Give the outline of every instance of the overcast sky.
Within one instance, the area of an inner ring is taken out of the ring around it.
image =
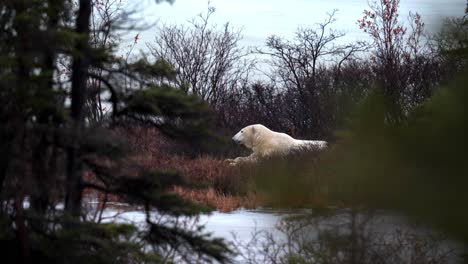
[[[347,40],[356,40],[368,37],[359,30],[356,21],[364,16],[362,11],[368,7],[368,0],[266,0],[211,0],[209,4],[217,9],[212,18],[213,23],[222,24],[229,21],[234,27],[243,29],[244,40],[241,45],[253,45],[262,46],[268,36],[273,34],[286,37],[291,37],[298,26],[311,26],[325,18],[327,12],[338,9],[336,16],[337,20],[333,27],[347,32]],[[161,21],[173,23],[183,23],[203,12],[207,12],[208,0],[176,0],[172,5],[167,3],[155,4],[153,0],[138,1],[128,0],[132,4],[138,3],[138,17],[149,22]],[[467,0],[401,0],[400,15],[406,19],[408,12],[411,11],[420,13],[429,30],[433,30],[443,17],[452,16],[463,16]],[[140,41],[136,49],[145,48],[145,42],[151,41],[156,33],[154,29],[148,29],[140,32]],[[126,41],[131,42],[130,37],[126,37]]]

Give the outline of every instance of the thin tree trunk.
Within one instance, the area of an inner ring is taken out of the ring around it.
[[[65,192],[65,212],[70,216],[74,218],[79,218],[81,214],[82,190],[82,164],[78,144],[78,140],[84,127],[84,121],[83,108],[86,96],[86,86],[89,64],[89,29],[91,10],[92,7],[91,0],[79,0],[79,9],[76,21],[76,32],[80,35],[76,42],[73,59],[72,70],[71,116],[71,131],[72,143],[67,152],[68,156],[67,173]]]
[[[51,160],[58,157],[49,155],[50,151],[50,137],[49,133],[55,133],[52,129],[43,129],[50,124],[48,113],[43,114],[41,113],[37,120],[39,127],[39,131],[37,133],[39,142],[38,142],[33,151],[33,161],[35,186],[37,186],[37,193],[32,195],[31,200],[31,208],[37,212],[35,213],[45,214],[47,207],[49,204],[50,179],[53,177],[49,165]],[[44,55],[45,53],[44,64],[45,72],[48,72],[47,81],[44,86],[39,88],[49,91],[46,94],[53,90],[54,82],[54,78],[53,73],[55,69],[56,53],[56,49],[51,45],[46,45],[43,50]],[[49,0],[48,5],[48,17],[47,30],[49,35],[54,36],[51,40],[54,40],[59,22],[60,10],[63,10],[63,0]]]

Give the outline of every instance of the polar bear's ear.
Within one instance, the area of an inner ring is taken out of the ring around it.
[[[252,134],[255,134],[256,131],[255,126],[252,126],[251,128]]]

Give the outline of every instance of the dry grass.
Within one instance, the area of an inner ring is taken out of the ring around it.
[[[230,166],[221,158],[206,156],[191,157],[183,152],[189,147],[169,139],[163,135],[155,128],[143,128],[139,127],[125,130],[117,130],[115,133],[120,137],[125,139],[129,144],[132,154],[129,159],[139,165],[149,169],[178,172],[195,188],[189,189],[178,186],[172,190],[183,197],[198,203],[202,203],[213,207],[220,211],[226,212],[234,210],[241,207],[252,208],[258,204],[254,194],[248,192],[246,183],[248,179],[240,173],[239,169]]]
[[[180,196],[195,202],[204,204],[215,208],[219,211],[224,212],[229,212],[239,208],[254,208],[258,206],[258,203],[255,194],[251,193],[245,196],[236,195],[224,194],[218,191],[211,187],[204,189],[189,189],[177,186],[179,187],[174,187],[173,192],[177,193]]]

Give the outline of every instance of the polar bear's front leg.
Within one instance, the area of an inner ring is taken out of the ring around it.
[[[238,157],[234,159],[226,159],[226,161],[230,164],[228,165],[235,166],[241,164],[254,163],[258,161],[258,159],[257,155],[253,154],[250,155],[246,157]]]

